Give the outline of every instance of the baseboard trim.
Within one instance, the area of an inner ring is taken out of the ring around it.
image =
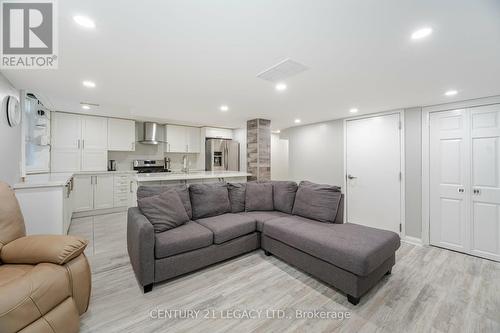
[[[423,243],[421,239],[419,238],[408,236],[404,236],[406,237],[402,238],[402,241],[406,243],[418,246],[423,246]]]

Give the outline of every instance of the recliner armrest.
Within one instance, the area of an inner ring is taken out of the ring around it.
[[[0,258],[3,263],[18,264],[36,264],[45,262],[63,265],[80,255],[86,247],[88,242],[80,237],[60,235],[33,235],[19,238],[3,246],[0,254]]]

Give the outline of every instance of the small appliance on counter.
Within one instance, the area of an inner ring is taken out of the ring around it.
[[[164,160],[134,160],[133,163],[133,170],[137,171],[139,173],[153,173],[170,172],[171,170],[167,167],[166,163],[170,164],[170,161],[166,159],[162,159]]]
[[[108,165],[108,171],[116,171],[116,161],[114,160],[109,160]]]

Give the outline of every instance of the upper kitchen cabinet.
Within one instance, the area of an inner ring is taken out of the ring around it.
[[[112,118],[108,118],[108,138],[107,136],[108,149],[110,151],[135,151],[136,135],[135,125],[135,121],[131,120],[120,119]]]
[[[194,127],[174,125],[166,125],[166,152],[175,153],[200,153],[200,129]]]
[[[186,127],[187,129],[187,138],[188,152],[191,153],[199,153],[201,152],[200,145],[200,128],[192,127]]]
[[[208,138],[229,139],[233,139],[233,131],[230,129],[218,128],[207,127],[203,128],[205,132],[205,137]]]
[[[54,112],[52,115],[52,127],[51,172],[58,172],[97,171],[105,171],[107,168],[107,118],[101,117],[86,116]]]

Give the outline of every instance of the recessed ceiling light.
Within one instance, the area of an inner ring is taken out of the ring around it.
[[[89,110],[90,108],[90,106],[88,105],[82,105],[82,109]]]
[[[298,119],[298,118],[294,120],[294,123],[298,124],[301,123],[301,119]]]
[[[91,19],[90,18],[85,16],[78,15],[73,17],[74,21],[81,26],[85,27],[86,28],[95,28],[95,22]]]
[[[449,90],[445,92],[445,96],[453,96],[459,93],[458,92],[457,90]]]
[[[224,112],[228,111],[229,109],[230,108],[226,105],[221,105],[220,108],[221,111]]]
[[[275,89],[278,91],[283,91],[287,89],[287,85],[284,83],[278,83],[277,85],[276,83]]]
[[[352,108],[348,111],[353,114],[354,114],[358,112],[358,109],[356,108]]]
[[[86,80],[87,81],[83,81],[82,83],[85,87],[92,88],[96,87],[96,86],[95,82]]]
[[[428,27],[424,27],[413,32],[411,36],[411,39],[416,40],[421,39],[427,37],[432,34],[433,31],[432,28]]]

